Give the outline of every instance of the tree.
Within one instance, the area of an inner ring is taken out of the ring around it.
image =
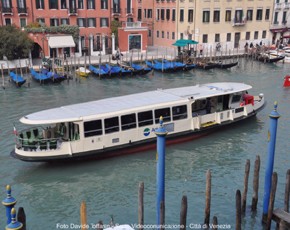
[[[111,21],[111,32],[114,33],[115,37],[115,43],[118,48],[118,28],[122,26],[122,23],[116,20],[112,20],[114,21]]]
[[[10,26],[4,26],[0,27],[0,59],[2,59],[5,55],[9,61],[10,60],[27,57],[33,45],[33,41],[29,38],[26,32],[22,31],[16,27],[12,26],[8,25]]]

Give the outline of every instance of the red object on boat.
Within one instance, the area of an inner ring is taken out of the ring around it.
[[[254,105],[254,96],[249,94],[245,94],[244,93],[243,98],[245,102],[245,105],[250,104]]]
[[[286,87],[290,87],[290,75],[288,75],[284,77],[284,81],[283,86]]]

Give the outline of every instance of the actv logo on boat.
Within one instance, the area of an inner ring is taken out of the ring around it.
[[[150,129],[149,128],[145,128],[143,132],[144,136],[149,136],[150,134]]]

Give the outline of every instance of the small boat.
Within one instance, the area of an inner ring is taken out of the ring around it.
[[[149,67],[154,69],[154,70],[166,73],[175,73],[175,72],[191,70],[191,69],[195,68],[195,64],[186,64],[179,62],[164,60],[160,61],[154,60],[153,62],[147,61],[145,61],[146,65]]]
[[[217,68],[226,69],[231,68],[238,65],[238,61],[234,62],[228,63],[218,62],[217,63],[217,67],[216,65]]]
[[[285,59],[285,56],[280,55],[276,55],[272,53],[264,54],[260,53],[262,54],[257,55],[256,59],[259,61],[266,63],[273,63],[278,62]]]
[[[207,70],[214,69],[212,68],[217,68],[218,66],[218,64],[214,62],[197,62],[196,64],[196,68]]]
[[[30,68],[30,72],[33,80],[34,80],[42,84],[45,84],[51,82],[51,76],[49,75],[47,75],[47,71],[45,70],[40,71],[42,72],[37,72],[32,68]]]
[[[23,116],[20,120],[24,128],[16,133],[16,145],[11,155],[19,160],[36,162],[76,160],[91,158],[96,159],[137,152],[156,148],[156,138],[155,131],[160,125],[158,121],[162,120],[162,125],[167,131],[167,144],[173,144],[194,139],[229,126],[238,122],[246,122],[250,118],[255,116],[263,107],[266,101],[263,94],[253,96],[247,92],[253,87],[244,83],[226,82],[218,82],[178,88],[164,89],[103,99],[79,104],[68,105],[42,111]]]
[[[92,72],[90,70],[85,68],[86,67],[79,67],[79,68],[75,70],[76,74],[80,76],[81,77],[86,77]]]
[[[42,68],[40,72],[35,71],[32,67],[30,70],[30,74],[31,73],[33,79],[38,82],[41,83],[45,83],[43,84],[50,83],[59,83],[67,79],[67,77],[68,76],[64,75],[63,76],[55,72],[47,70],[49,69],[43,69]]]
[[[146,67],[138,64],[132,63],[131,66],[133,68],[134,74],[140,75],[144,75],[152,71],[152,68],[150,67]]]
[[[13,83],[18,87],[21,87],[26,81],[26,79],[25,79],[20,75],[17,74],[12,71],[10,73],[10,78]]]
[[[284,78],[283,86],[286,87],[290,87],[290,75],[286,75]]]
[[[96,75],[100,77],[105,77],[109,76],[108,73],[108,72],[101,68],[99,68],[93,65],[89,65],[89,70]]]

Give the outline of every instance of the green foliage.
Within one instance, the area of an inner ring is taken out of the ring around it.
[[[10,60],[27,57],[33,45],[33,41],[29,38],[26,32],[22,31],[14,26],[4,26],[0,27],[0,59],[2,59],[5,55],[9,61]]]
[[[112,21],[111,22],[111,26],[110,26],[112,34],[113,32],[115,36],[116,46],[118,46],[118,28],[122,26],[122,23],[120,21],[114,20]]]
[[[25,27],[30,28],[40,28],[41,26],[39,22],[32,22],[30,23]]]
[[[78,26],[66,25],[60,25],[62,26],[45,27],[47,26],[39,27],[26,27],[25,30],[29,33],[49,33],[54,34],[58,33],[67,34],[71,34],[76,42],[79,38],[79,28]]]

